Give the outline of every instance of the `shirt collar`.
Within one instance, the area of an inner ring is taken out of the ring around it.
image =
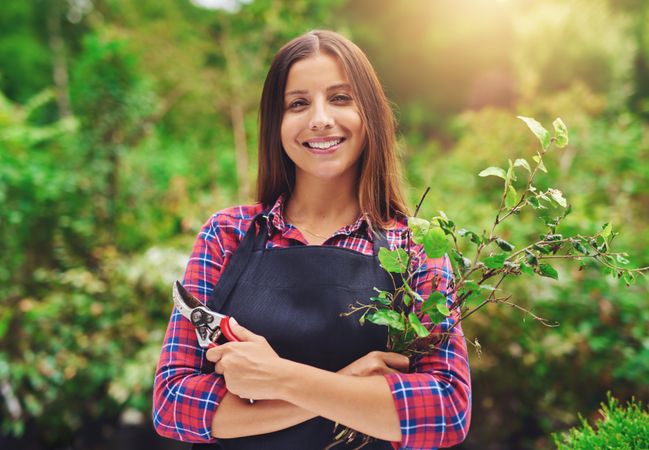
[[[289,229],[286,224],[284,212],[285,200],[285,196],[281,195],[276,201],[267,214],[269,226],[268,229],[269,237],[271,237],[274,232],[278,232],[284,235]],[[365,237],[372,241],[373,241],[373,233],[369,233],[369,222],[365,214],[360,214],[356,221],[340,229],[333,234],[332,237],[338,235],[350,235],[353,233],[364,231]]]

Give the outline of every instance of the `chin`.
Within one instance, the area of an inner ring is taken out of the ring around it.
[[[308,172],[311,176],[322,180],[333,181],[342,177],[343,176],[347,175],[347,171],[343,169],[337,167],[335,168],[320,168],[312,170]]]

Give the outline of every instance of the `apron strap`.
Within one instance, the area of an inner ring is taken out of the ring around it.
[[[380,229],[373,233],[373,252],[375,256],[378,256],[379,248],[383,247],[389,250],[390,249],[388,241],[384,230]]]
[[[267,236],[266,217],[261,213],[256,216],[252,221],[244,237],[232,256],[230,261],[221,274],[219,281],[215,286],[207,305],[211,309],[218,312],[222,309],[226,301],[241,275],[247,266],[251,256],[255,249],[264,248]],[[261,232],[257,233],[257,226],[258,224]]]

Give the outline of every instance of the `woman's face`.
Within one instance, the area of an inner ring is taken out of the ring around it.
[[[327,180],[332,180],[356,176],[356,166],[363,149],[365,138],[365,129],[345,71],[337,59],[325,53],[320,53],[298,61],[289,70],[284,98],[284,113],[281,126],[281,139],[283,147],[289,157],[296,164],[296,177],[310,176]]]

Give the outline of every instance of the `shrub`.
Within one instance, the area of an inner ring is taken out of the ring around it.
[[[617,400],[608,393],[608,405],[601,404],[600,414],[603,418],[596,421],[594,429],[580,414],[581,426],[572,428],[566,433],[554,433],[552,437],[559,450],[588,450],[609,449],[628,450],[645,449],[649,448],[649,409],[643,407],[642,402],[636,402],[633,398],[624,408],[620,408]]]

